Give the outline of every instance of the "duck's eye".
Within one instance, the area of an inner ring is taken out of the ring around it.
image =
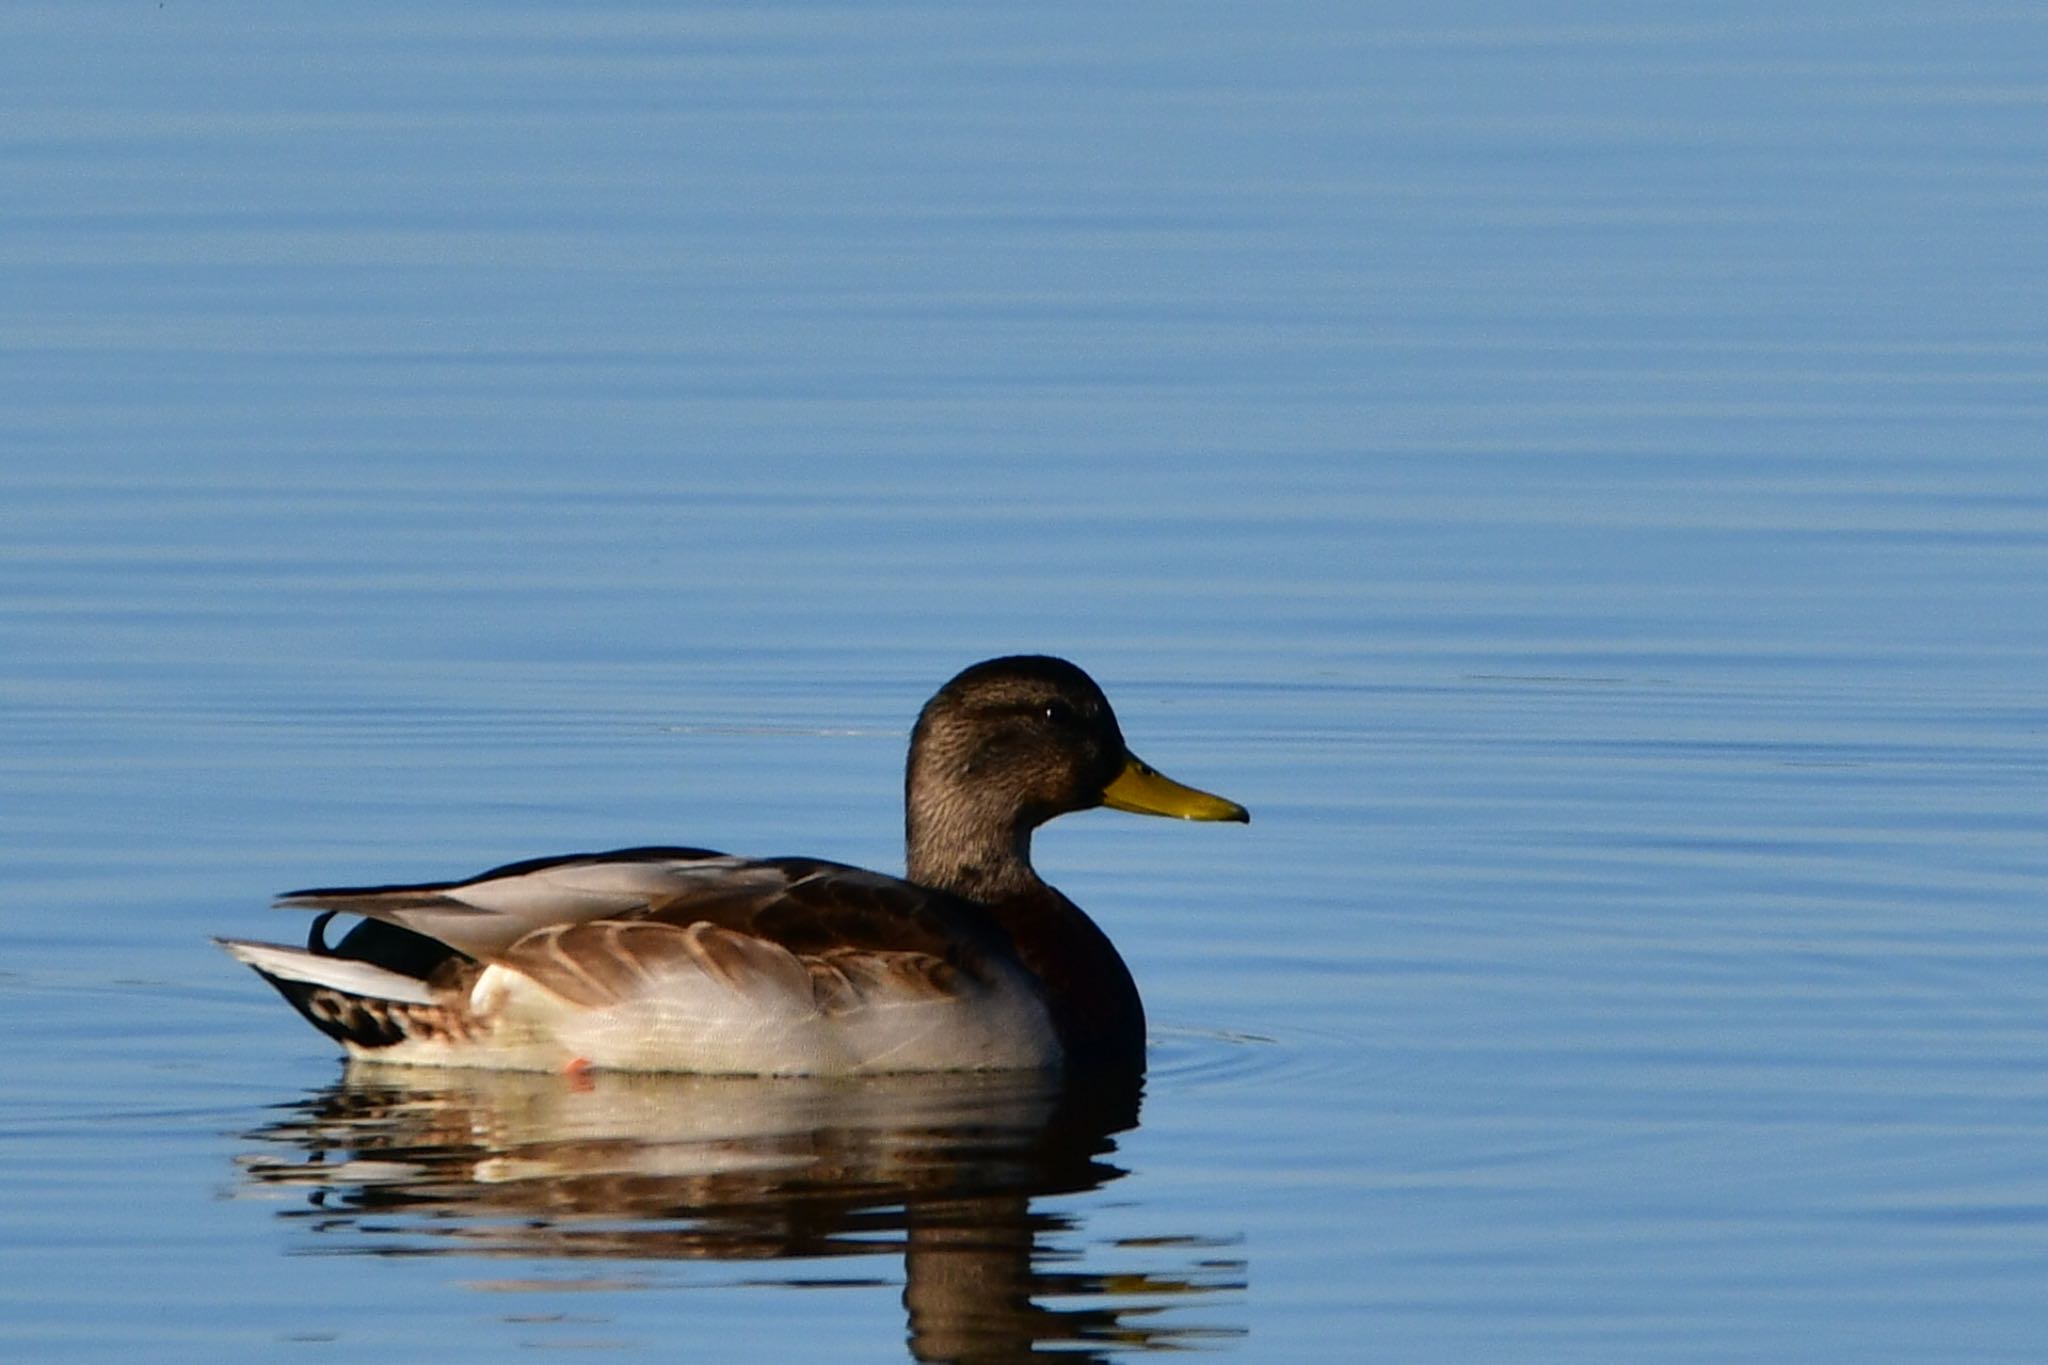
[[[1078,724],[1079,718],[1073,707],[1063,700],[1054,700],[1043,706],[1042,713],[1045,720],[1058,727],[1069,728]]]

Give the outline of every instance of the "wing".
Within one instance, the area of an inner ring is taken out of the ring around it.
[[[662,984],[693,976],[713,980],[740,997],[806,999],[828,1015],[846,1014],[864,1006],[949,1001],[969,986],[990,984],[1015,960],[977,906],[908,883],[856,869],[804,859],[750,863],[742,870],[743,890],[721,887],[716,895],[692,890],[635,914],[556,925],[530,933],[507,948],[498,961],[574,1004],[599,1009],[663,990]],[[778,872],[783,881],[763,895]]]
[[[277,901],[278,906],[355,914],[412,930],[481,960],[492,960],[524,935],[546,928],[641,912],[674,897],[695,892],[710,902],[769,891],[768,878],[747,876],[750,861],[696,848],[641,847],[594,854],[579,854],[507,864],[459,882],[309,889],[288,893]]]
[[[793,956],[809,963],[833,963],[848,982],[920,979],[937,986],[952,971],[979,975],[992,959],[1011,959],[1007,936],[972,902],[861,868],[806,858],[746,859],[695,848],[649,847],[513,863],[462,882],[302,890],[279,899],[282,906],[353,913],[423,934],[478,960],[512,966],[574,999],[612,998],[668,955],[687,954],[718,976],[758,975]],[[573,978],[594,963],[601,979],[576,983]],[[682,936],[674,932],[701,925],[724,932]],[[748,942],[780,953],[749,952]]]

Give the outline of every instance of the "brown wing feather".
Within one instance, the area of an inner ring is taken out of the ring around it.
[[[684,926],[641,920],[613,920],[562,926],[537,932],[513,944],[500,961],[575,1005],[599,1009],[633,998],[662,976],[697,970],[741,992],[766,988],[792,994],[810,988],[806,968],[789,952],[764,940],[700,921]]]
[[[930,909],[907,918],[886,914],[882,905],[868,903],[876,887],[857,887],[849,902],[835,902],[829,879],[796,882],[795,895],[746,906],[737,898],[720,899],[711,910],[745,927],[713,922],[695,898],[654,908],[635,917],[559,926],[525,936],[498,959],[562,998],[587,1008],[603,1008],[631,998],[662,976],[695,969],[742,994],[758,991],[790,997],[808,993],[825,1013],[836,1013],[883,999],[940,998],[954,994],[962,982],[964,963],[986,963],[983,947],[932,922]]]
[[[696,890],[654,903],[633,917],[673,925],[705,922],[762,939],[805,958],[847,949],[918,954],[975,970],[986,958],[1009,955],[1008,937],[983,907],[958,897],[864,869],[812,859],[778,858],[756,861],[749,867],[780,872],[780,883],[764,878],[711,893]]]
[[[927,954],[914,952],[871,952],[840,948],[805,960],[820,1007],[828,1013],[842,1012],[883,1000],[943,999],[957,994],[961,975],[952,964]]]

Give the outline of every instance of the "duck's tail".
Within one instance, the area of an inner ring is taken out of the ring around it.
[[[252,968],[314,1026],[356,1052],[371,1053],[429,1034],[446,1033],[454,1005],[447,986],[362,958],[338,952],[319,942],[317,929],[307,948],[233,939],[215,939],[223,950]]]

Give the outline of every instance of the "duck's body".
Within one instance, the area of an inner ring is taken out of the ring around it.
[[[306,950],[233,943],[229,950],[269,977],[310,1019],[359,1056],[400,1063],[554,1070],[582,1063],[614,1069],[815,1075],[907,1070],[1018,1068],[1057,1064],[1064,1052],[1043,999],[997,925],[974,904],[856,868],[805,859],[747,860],[694,849],[644,848],[515,864],[457,884],[302,891],[283,903],[374,917],[330,950],[316,937]]]
[[[746,859],[690,848],[640,848],[511,864],[462,882],[293,892],[280,904],[325,911],[304,949],[236,940],[222,945],[273,983],[307,1018],[357,1056],[418,1065],[824,1075],[927,1070],[1143,1067],[1144,1014],[1132,977],[1105,934],[1030,868],[1029,832],[1055,814],[1102,804],[1193,819],[1245,819],[1243,808],[1163,779],[1128,754],[1106,700],[1081,670],[1054,658],[1022,657],[977,664],[946,685],[918,718],[906,780],[908,880],[807,858]],[[331,949],[322,933],[333,912],[364,916],[364,922]]]

